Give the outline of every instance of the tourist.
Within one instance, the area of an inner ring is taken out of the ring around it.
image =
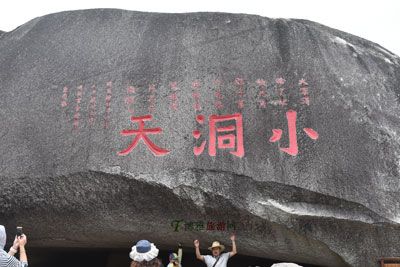
[[[218,241],[214,241],[209,249],[212,253],[212,255],[201,255],[199,246],[200,246],[198,239],[194,241],[197,259],[203,261],[207,266],[208,267],[226,267],[228,262],[229,258],[237,254],[237,251],[235,239],[235,235],[233,234],[230,238],[232,242],[232,251],[223,253],[225,246],[223,245]]]
[[[4,250],[4,249],[6,242],[6,233],[5,229],[3,225],[0,225],[0,267],[26,267],[28,266],[28,262],[27,257],[25,250],[25,246],[27,242],[27,238],[23,233],[21,236],[15,237],[13,244],[8,253]],[[14,256],[18,251],[19,248],[19,256],[20,260],[17,260]]]
[[[136,245],[132,247],[132,250],[129,255],[132,260],[130,267],[164,267],[160,259],[157,258],[159,251],[154,244],[146,240],[141,240],[136,243]]]
[[[168,263],[167,267],[182,267],[181,262],[182,264],[182,256],[183,252],[181,244],[179,244],[178,247],[178,253],[171,253],[169,256],[169,265]]]

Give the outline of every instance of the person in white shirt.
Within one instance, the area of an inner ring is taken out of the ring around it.
[[[232,242],[232,251],[223,253],[225,246],[223,245],[218,241],[214,241],[209,249],[212,253],[212,255],[201,255],[200,250],[200,244],[198,240],[194,240],[194,244],[196,252],[196,258],[199,260],[203,261],[207,266],[208,267],[227,267],[227,265],[229,258],[237,254],[237,251],[235,239],[236,239],[234,233],[230,238]]]

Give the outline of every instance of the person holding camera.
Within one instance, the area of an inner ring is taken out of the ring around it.
[[[23,234],[21,229],[20,232],[15,238],[13,244],[8,253],[4,249],[6,242],[6,232],[4,226],[0,224],[0,267],[28,267],[28,262],[27,255],[25,250],[25,246],[27,242],[27,237]],[[13,256],[19,251],[19,256],[20,260],[18,260]]]

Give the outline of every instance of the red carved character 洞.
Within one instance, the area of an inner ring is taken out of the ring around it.
[[[236,113],[238,114],[226,115],[211,115],[209,118],[209,156],[216,156],[216,149],[231,149],[230,153],[238,157],[244,157],[243,131],[243,127],[242,114]],[[203,141],[199,147],[195,146],[193,150],[194,154],[197,156],[203,153],[207,141]],[[217,123],[226,122],[232,121],[235,122],[235,125],[223,126],[217,126]],[[198,140],[201,136],[201,133],[198,129],[193,131],[193,137]],[[204,116],[199,114],[196,118],[198,123],[203,124],[204,122]]]
[[[297,131],[296,126],[297,112],[293,110],[287,110],[286,115],[288,123],[289,143],[289,147],[285,148],[280,148],[280,150],[290,155],[295,156],[298,154]],[[268,141],[272,142],[276,142],[280,140],[282,135],[282,130],[280,129],[274,129],[272,130],[273,134]],[[314,140],[318,139],[319,135],[316,131],[310,128],[304,128],[303,130],[310,138]]]
[[[139,128],[137,129],[122,130],[120,134],[123,136],[127,136],[136,135],[131,144],[125,149],[119,152],[118,151],[118,155],[123,156],[128,155],[137,145],[140,140],[143,140],[147,146],[155,156],[162,156],[168,154],[170,151],[159,147],[152,142],[147,135],[150,134],[160,134],[163,130],[160,128],[144,128],[145,124],[145,121],[149,121],[152,120],[152,115],[146,115],[137,117],[133,116],[131,117],[131,121],[135,123],[136,121],[139,125]]]

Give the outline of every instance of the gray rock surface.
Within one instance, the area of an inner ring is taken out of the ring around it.
[[[0,36],[0,149],[0,222],[10,227],[21,223],[30,235],[30,246],[105,247],[112,248],[129,247],[140,238],[149,238],[163,248],[169,248],[179,242],[191,247],[193,239],[199,238],[204,249],[215,238],[229,244],[228,231],[181,229],[176,233],[170,224],[175,220],[212,222],[229,221],[235,223],[240,253],[294,262],[302,262],[325,266],[375,266],[379,257],[400,255],[400,119],[400,58],[377,44],[310,21],[286,19],[272,19],[251,15],[216,13],[167,14],[101,9],[57,13],[38,18]],[[217,149],[217,156],[209,156],[209,115],[240,113],[243,117],[244,157],[238,157],[229,153],[231,149]],[[127,104],[137,116],[152,114],[154,120],[146,122],[146,127],[161,127],[164,132],[148,136],[155,144],[170,151],[166,156],[154,156],[142,141],[126,157],[116,154],[131,143],[134,136],[121,136],[120,130],[137,128],[137,124],[129,121],[131,114]],[[298,155],[292,156],[278,149],[289,145],[286,112],[289,108],[297,112]],[[298,81],[304,78],[308,84],[310,105],[301,104]],[[260,94],[257,79],[265,79],[267,88],[267,106],[259,106]],[[270,143],[273,128],[283,129],[281,142]],[[202,110],[196,112],[193,108],[196,89],[200,95]],[[318,132],[319,138],[312,141],[302,128],[311,128]],[[204,152],[196,157],[192,149],[207,140]],[[280,106],[277,92],[282,86],[287,105]],[[191,133],[198,128],[204,133],[197,142]],[[201,126],[195,119],[201,112],[207,121]],[[274,81],[281,76],[287,81],[281,86]],[[170,82],[177,82],[176,101],[173,87]],[[222,109],[214,104],[222,96]],[[192,83],[197,80],[201,83],[197,90]],[[222,81],[219,92],[215,80]],[[155,84],[155,91],[149,90],[149,84]],[[242,98],[244,107],[236,105]],[[77,101],[81,84],[82,96]],[[129,84],[136,88],[127,92]],[[64,86],[69,89],[63,97]]]

